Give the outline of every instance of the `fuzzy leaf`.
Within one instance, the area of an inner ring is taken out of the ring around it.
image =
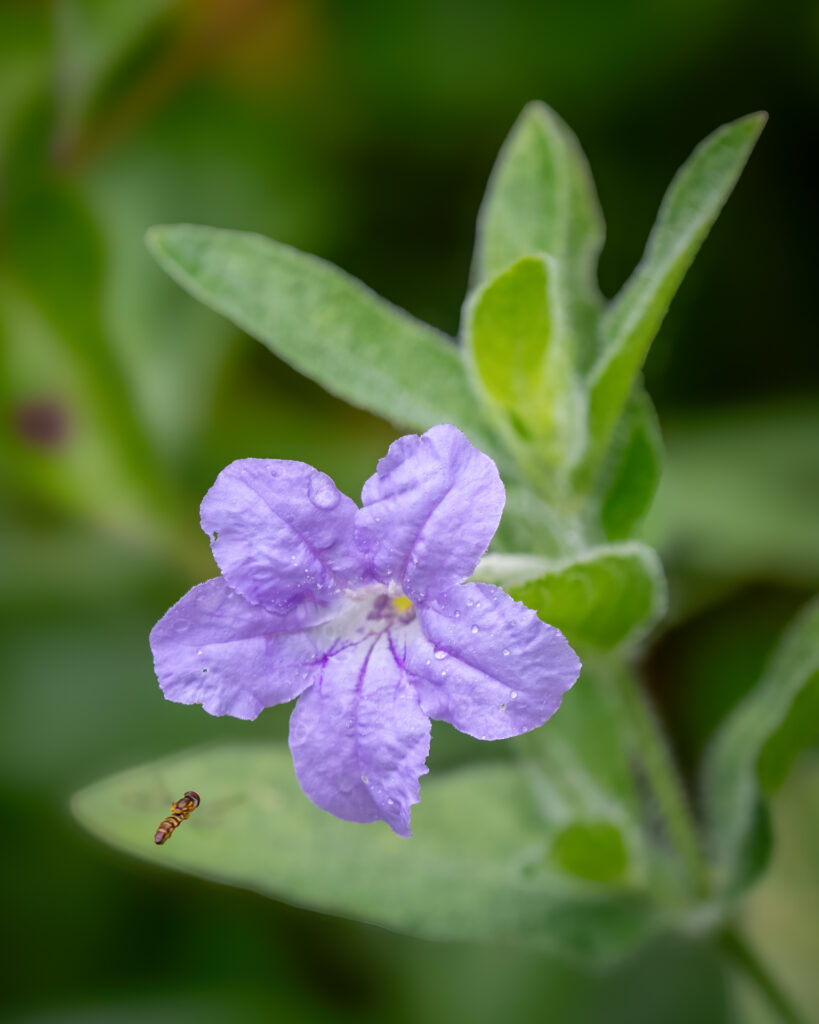
[[[492,280],[476,294],[470,305],[465,334],[467,351],[476,375],[479,389],[508,422],[508,429],[517,434],[516,441],[533,438],[541,452],[553,463],[583,441],[576,409],[572,362],[555,287],[555,263],[549,257],[529,256],[522,258]]]
[[[597,963],[618,957],[645,938],[655,923],[645,898],[611,888],[574,882],[548,867],[547,848],[536,804],[521,774],[507,764],[468,767],[424,783],[423,800],[413,815],[414,838],[402,840],[380,825],[364,826],[341,821],[315,808],[298,788],[286,747],[242,745],[186,753],[106,779],[74,796],[73,812],[90,831],[118,848],[146,860],[312,908],[435,939],[508,941]],[[155,847],[152,835],[170,802],[194,785],[203,803],[165,846]]]
[[[482,559],[474,578],[502,586],[515,598],[535,610],[541,619],[562,629],[570,643],[608,649],[626,641],[633,641],[664,613],[666,606],[666,585],[661,563],[653,549],[634,541],[591,548],[581,555],[559,560],[527,555],[489,555]]]
[[[766,115],[757,113],[728,124],[716,130],[699,145],[674,178],[663,200],[641,262],[613,301],[601,321],[603,350],[591,374],[591,432],[598,449],[604,447],[625,403],[634,380],[662,323],[670,304],[688,269],[735,185],[765,123]]]
[[[772,771],[761,758],[772,743],[781,746],[774,756],[781,766],[783,753],[793,758],[799,741],[809,738],[791,715],[803,698],[815,699],[814,689],[819,675],[819,599],[808,604],[784,633],[761,679],[723,724],[713,742],[706,760],[703,789],[711,845],[722,883],[731,893],[743,879],[742,865],[747,859],[747,850],[753,839],[760,798],[760,768],[764,769],[763,780],[771,787],[784,776],[783,770]]]
[[[499,274],[522,256],[546,252],[558,262],[559,290],[568,311],[578,347],[578,365],[585,366],[593,354],[595,325],[601,301],[596,283],[596,262],[606,231],[588,164],[576,138],[566,124],[546,104],[535,102],[527,104],[503,145],[493,170],[480,211],[472,278],[476,285]]]
[[[596,488],[598,494],[600,518],[606,537],[610,540],[626,539],[650,506],[660,480],[662,468],[663,448],[659,425],[653,404],[643,388],[638,386],[634,390],[616,427],[610,448],[603,463]]]
[[[506,501],[500,525],[492,543],[492,551],[513,552],[525,551],[555,557],[559,556],[566,545],[565,526],[553,508],[527,488],[520,485],[506,483]]]
[[[491,448],[455,344],[450,339],[374,294],[363,284],[327,262],[257,234],[190,225],[152,227],[147,236],[148,247],[163,268],[193,296],[225,316],[267,346],[275,354],[332,393],[395,424],[423,430],[443,421],[460,426],[480,448]]]

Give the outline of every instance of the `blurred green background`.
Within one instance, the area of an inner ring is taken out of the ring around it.
[[[287,714],[272,710],[252,725],[163,702],[153,675],[146,635],[153,623],[189,585],[215,573],[196,512],[203,493],[228,460],[251,455],[302,459],[323,468],[354,496],[395,431],[327,396],[167,281],[143,249],[142,232],[153,223],[184,220],[266,233],[336,262],[409,311],[454,334],[465,289],[477,207],[497,149],[524,102],[541,97],[576,130],[592,164],[609,227],[600,280],[611,295],[636,263],[666,183],[696,142],[721,122],[762,107],[772,118],[750,165],[675,303],[645,372],[667,436],[668,472],[644,531],[665,557],[672,589],[671,620],[645,651],[644,670],[684,767],[690,770],[716,725],[755,680],[778,632],[819,580],[819,418],[814,315],[816,208],[811,153],[817,149],[819,13],[814,3],[752,0],[584,0],[575,4],[420,0],[413,4],[264,0],[5,0],[0,9],[0,627],[2,678],[0,769],[4,829],[3,918],[12,941],[3,957],[3,1017],[19,1022],[258,1021],[527,1021],[543,1016],[560,1022],[765,1021],[764,1011],[726,973],[708,941],[667,940],[602,978],[516,950],[427,943],[307,912],[129,861],[89,839],[68,816],[70,793],[119,768],[213,739],[286,735]],[[750,900],[745,921],[760,948],[804,1007],[819,1007],[814,957],[819,944],[819,760],[815,749],[802,758],[774,807],[779,837],[772,872]],[[437,727],[432,768],[488,753]]]

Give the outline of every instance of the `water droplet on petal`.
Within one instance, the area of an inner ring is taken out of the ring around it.
[[[324,474],[319,473],[312,477],[308,486],[308,496],[315,507],[324,510],[333,509],[339,502],[340,494],[331,480]]]
[[[518,695],[519,694],[515,691],[514,690],[511,694],[511,699],[517,699]]]
[[[476,634],[479,632],[479,628],[476,624],[471,627],[471,632],[472,634]]]
[[[368,778],[366,776],[362,775],[361,778],[361,782],[365,784],[365,786],[368,782]]]
[[[434,652],[434,656],[436,660],[440,660],[444,659],[448,654],[444,651],[439,649]]]
[[[510,650],[508,649],[504,649],[502,653],[504,657],[505,656],[509,656],[510,654]]]

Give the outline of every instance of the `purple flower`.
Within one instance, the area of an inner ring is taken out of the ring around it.
[[[167,699],[202,706],[211,714],[253,719],[266,707],[300,698],[290,720],[290,746],[299,783],[312,802],[340,818],[360,822],[384,819],[398,835],[409,836],[410,807],[417,802],[430,741],[430,717],[448,722],[464,733],[486,740],[516,736],[546,722],[578,675],[581,664],[561,633],[496,586],[467,582],[499,524],[506,494],[494,463],[450,424],[396,439],[362,490],[362,509],[339,491],[328,476],[301,462],[245,458],[224,469],[202,502],[201,519],[223,576],[194,587],[154,626],[151,637],[157,675]]]

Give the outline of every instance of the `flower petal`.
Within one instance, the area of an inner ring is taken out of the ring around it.
[[[352,539],[357,505],[337,489],[330,477],[301,462],[270,459],[245,459],[232,462],[221,472],[201,504],[201,525],[210,538],[214,556],[227,582],[253,604],[260,604],[274,611],[287,611],[308,595],[320,603],[329,603],[344,587],[360,583],[364,577],[364,562]]]
[[[153,628],[150,639],[157,676],[166,699],[186,704],[200,703],[211,715],[230,715],[243,719],[254,719],[266,707],[292,700],[312,683],[323,651],[313,632],[302,627],[307,613],[303,607],[288,616],[275,614],[249,603],[218,577],[194,587],[173,606]]]
[[[407,435],[395,441],[362,491],[363,506],[356,518],[356,539],[360,547],[369,553],[375,578],[384,583],[398,581],[406,595],[416,603],[470,576],[498,527],[505,499],[504,488],[493,461],[473,446],[462,432],[449,424],[432,427],[423,436]]]
[[[428,605],[418,608],[419,629],[413,638],[407,640],[406,663],[423,709],[432,718],[447,721],[461,731],[482,739],[498,739],[518,735],[543,724],[559,707],[563,693],[572,686],[579,674],[581,663],[561,632],[538,619],[534,612],[512,599],[499,586],[471,583],[450,588]]]
[[[319,679],[300,699],[291,717],[290,744],[297,778],[304,792],[317,806],[341,818],[357,822],[386,821],[398,835],[410,836],[410,807],[420,799],[419,777],[427,771],[425,763],[429,748],[430,723],[391,648],[389,633],[385,632],[348,645],[326,660]]]

